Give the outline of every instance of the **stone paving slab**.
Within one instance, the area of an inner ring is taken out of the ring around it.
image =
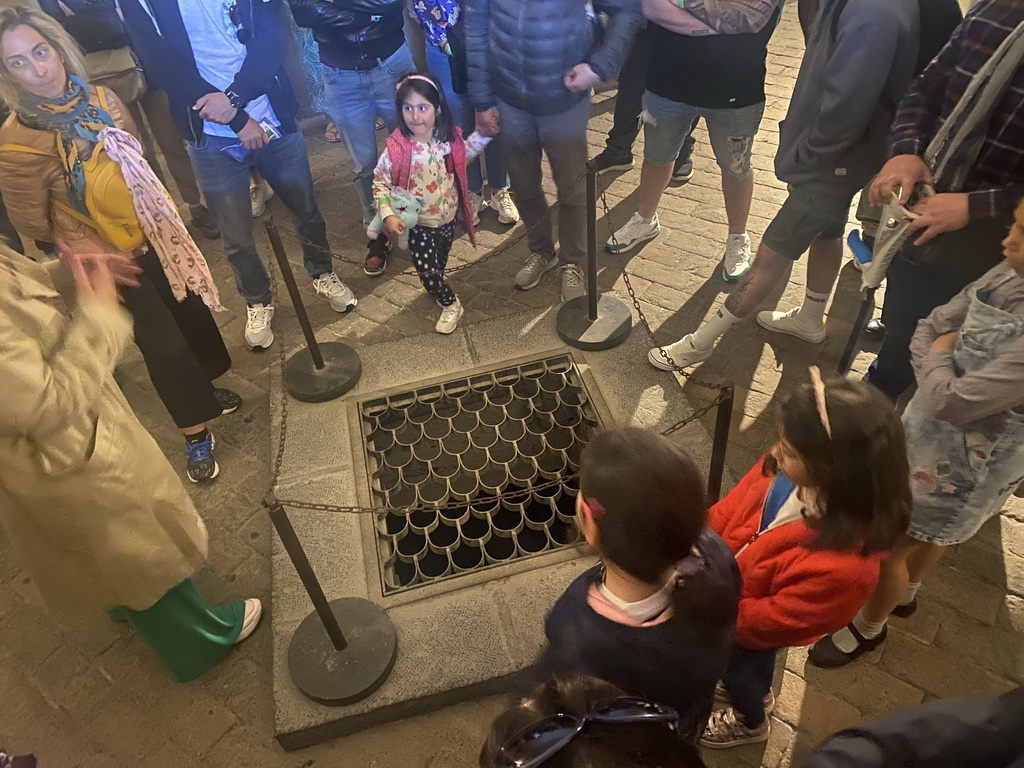
[[[236,768],[243,765],[264,768],[471,768],[491,718],[505,705],[505,696],[483,698],[291,753],[283,752],[274,739],[270,621],[209,675],[185,687],[172,682],[134,635],[99,616],[51,615],[0,534],[0,747],[39,755],[44,768]],[[705,755],[710,766],[792,766],[818,742],[822,730],[850,719],[859,720],[943,693],[967,695],[1007,689],[1021,682],[1018,651],[1024,636],[1024,503],[1013,499],[1000,519],[989,522],[973,541],[951,550],[921,590],[918,615],[894,623],[895,642],[848,671],[819,671],[806,666],[806,650],[790,650],[776,682],[788,705],[774,720],[771,740],[765,745]],[[211,532],[211,561],[196,579],[211,601],[226,601],[252,594],[266,601],[271,621],[277,609],[271,602],[271,526],[258,505],[269,483],[271,447],[270,411],[279,386],[270,370],[281,349],[295,350],[302,342],[293,313],[281,289],[275,325],[279,346],[259,355],[247,351],[241,342],[244,313],[218,242],[202,241],[228,309],[218,317],[235,364],[223,382],[247,396],[241,411],[215,421],[223,476],[208,488],[187,485]],[[674,340],[718,306],[730,289],[715,273],[725,235],[716,168],[701,126],[692,183],[669,189],[661,212],[667,232],[626,258],[602,255],[601,287],[622,292],[621,269],[626,264],[660,343]],[[737,409],[727,463],[734,475],[744,472],[774,436],[773,406],[795,383],[805,380],[807,364],[835,365],[857,305],[857,275],[847,265],[828,313],[828,339],[820,348],[772,338],[750,322],[731,332],[699,373],[712,381],[729,376],[737,383]],[[360,298],[359,308],[342,318],[314,299],[295,244],[287,240],[291,261],[321,339],[343,339],[357,348],[431,332],[438,311],[411,275],[369,279],[354,264],[339,262],[338,271]],[[785,194],[772,169],[778,119],[783,115],[803,49],[794,4],[788,4],[769,50],[768,105],[754,152],[756,186],[750,232],[754,242]],[[453,275],[452,283],[468,306],[464,326],[555,304],[554,279],[527,293],[509,291],[512,276],[526,253],[521,243],[503,256]],[[317,189],[336,254],[358,261],[364,245],[345,151],[322,140],[322,122],[307,133]],[[137,354],[122,366],[120,378],[136,412],[184,478],[182,441],[158,402]],[[618,176],[604,177],[614,226],[620,226],[633,211],[639,167]],[[475,251],[462,239],[453,251],[452,264],[478,257],[522,229],[504,227],[485,211],[479,246]],[[600,151],[609,126],[614,89],[596,96],[588,138],[592,155]],[[767,303],[785,309],[801,302],[806,266],[798,261],[789,284]],[[863,342],[852,371],[862,373],[875,348]],[[684,381],[685,395],[696,408],[709,393]],[[275,198],[268,213],[284,227],[289,217]],[[993,649],[986,657],[971,652],[972,646]],[[265,258],[271,255],[261,232],[258,238]]]

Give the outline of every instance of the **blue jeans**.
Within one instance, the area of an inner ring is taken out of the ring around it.
[[[363,228],[369,224],[375,211],[372,193],[373,172],[378,159],[375,123],[378,115],[383,118],[389,132],[395,130],[397,117],[395,109],[396,83],[400,77],[416,70],[408,45],[404,44],[385,60],[379,60],[376,68],[363,71],[335,69],[324,64],[323,73],[327,111],[336,125],[353,162],[354,182],[363,210]]]
[[[464,136],[468,137],[475,129],[475,112],[466,95],[456,93],[453,87],[451,71],[451,58],[437,47],[428,44],[426,48],[426,59],[431,74],[440,82],[457,125],[462,128]],[[509,185],[509,180],[504,164],[500,134],[492,140],[486,148],[484,154],[489,185],[492,191],[507,189]],[[476,159],[467,166],[469,188],[472,193],[482,193],[484,182],[480,160]]]
[[[303,244],[304,265],[311,278],[333,271],[332,255],[327,240],[325,223],[316,203],[306,146],[302,133],[297,131],[273,140],[266,146],[249,154],[241,163],[222,150],[228,146],[238,143],[238,139],[204,134],[199,145],[187,145],[196,176],[210,210],[222,233],[224,250],[235,276],[237,290],[249,305],[272,302],[272,294],[269,277],[255,245],[249,186],[252,168],[258,170],[292,214],[297,232],[307,243]]]
[[[741,715],[746,726],[752,729],[760,727],[766,719],[764,699],[771,692],[775,669],[776,649],[760,650],[753,650],[736,645],[730,658],[728,666],[722,682],[736,711]]]

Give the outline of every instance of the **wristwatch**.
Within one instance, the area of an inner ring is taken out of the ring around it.
[[[237,109],[242,109],[245,105],[244,99],[238,94],[232,90],[226,90],[224,92],[232,106]]]

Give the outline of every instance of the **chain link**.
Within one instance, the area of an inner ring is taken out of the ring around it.
[[[295,499],[277,499],[282,505],[293,508],[345,514],[405,514],[418,509],[441,510],[463,508],[470,502],[455,501],[442,504],[420,504],[400,508],[382,507],[366,507],[308,502]],[[282,469],[288,432],[288,396],[284,383],[283,373],[286,357],[283,344],[278,345],[281,378],[278,391],[280,402],[280,423],[277,448],[270,481],[270,493],[274,493]],[[688,416],[664,429],[660,435],[668,437],[718,407],[727,399],[721,385],[701,381],[674,364],[662,347],[659,351],[676,372],[696,385],[720,391],[717,398]],[[528,488],[502,492],[494,496],[492,500],[515,499],[529,496],[538,491],[559,487],[575,493],[577,489],[567,483],[578,479],[580,473],[576,472]],[[505,251],[528,234],[529,230],[524,231],[509,239],[477,261],[462,264],[442,271],[449,273],[476,266]],[[653,332],[627,274],[623,269],[623,279],[635,310],[653,342]],[[277,268],[274,259],[269,259],[269,271],[274,293],[278,293]],[[609,229],[614,234],[605,190],[601,191],[600,197]],[[304,244],[327,251],[308,240],[288,231],[279,229],[278,231]],[[362,266],[361,262],[336,256],[332,258]],[[418,275],[417,270],[411,269],[398,274]],[[574,186],[587,175],[583,174],[574,182]],[[547,215],[557,206],[550,206]]]
[[[722,384],[707,382],[697,378],[673,361],[664,347],[657,343],[654,337],[654,333],[649,321],[645,314],[630,280],[628,272],[624,267],[622,271],[622,278],[637,315],[648,335],[657,348],[660,355],[671,370],[696,385],[706,388],[717,390],[721,389]],[[609,230],[609,239],[614,239],[615,233],[607,200],[607,192],[604,188],[599,196],[604,213],[606,224]]]

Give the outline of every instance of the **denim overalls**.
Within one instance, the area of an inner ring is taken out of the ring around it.
[[[971,538],[989,517],[998,514],[1009,495],[1024,479],[1024,409],[1011,410],[977,421],[962,429],[935,417],[918,393],[910,402],[903,417],[908,447],[914,505],[908,535],[916,539],[945,546],[961,543]],[[1006,348],[1024,335],[1024,318],[988,304],[990,291],[1020,277],[1008,268],[1007,273],[991,289],[971,291],[969,307],[953,354],[957,367],[963,373],[980,369],[997,358]]]

